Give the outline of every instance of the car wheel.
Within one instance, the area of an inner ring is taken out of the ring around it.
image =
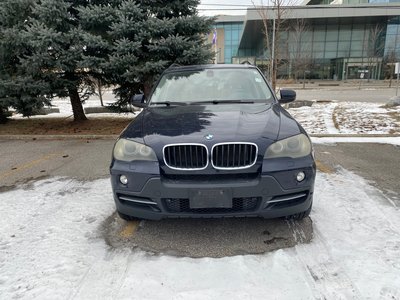
[[[301,220],[309,216],[311,212],[312,208],[312,201],[310,206],[306,211],[291,215],[286,217],[286,219],[295,220]]]
[[[139,220],[138,218],[124,214],[118,211],[117,212],[118,214],[121,219],[128,221]]]

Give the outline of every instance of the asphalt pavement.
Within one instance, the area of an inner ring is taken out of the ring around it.
[[[81,139],[59,140],[0,140],[0,191],[9,189],[19,184],[50,176],[69,177],[84,181],[107,177],[109,173],[108,169],[111,158],[111,153],[114,142],[113,140],[89,140]]]
[[[299,243],[308,243],[312,238],[313,234],[312,217],[299,222],[287,221],[282,219],[266,220],[257,218],[251,219],[214,219],[210,220],[200,219],[184,219],[136,222],[125,222],[118,217],[114,211],[110,211],[110,215],[99,230],[107,243],[114,248],[130,246],[137,247],[155,253],[167,253],[178,256],[205,257],[220,257],[241,254],[255,254],[293,246]],[[73,178],[83,181],[89,181],[107,177],[114,140],[84,140],[0,140],[0,198],[5,196],[5,191],[29,184],[37,180],[53,176]],[[398,182],[400,175],[400,147],[382,144],[345,143],[333,145],[315,145],[316,157],[321,170],[325,172],[339,172],[343,168],[354,172],[368,180],[395,202],[399,201],[400,189]],[[113,201],[111,194],[105,197],[105,201]],[[298,238],[299,232],[302,237]]]
[[[332,100],[342,102],[357,102],[380,103],[384,104],[388,102],[390,98],[396,96],[396,85],[395,81],[389,89],[388,83],[378,82],[369,84],[365,82],[360,86],[358,81],[344,83],[342,82],[322,82],[311,84],[307,84],[303,90],[302,84],[289,84],[285,85],[281,84],[280,87],[294,89],[297,95],[296,99],[303,100]],[[321,86],[318,84],[328,84],[328,86]],[[337,86],[329,86],[329,84],[337,84]]]
[[[400,185],[399,181],[400,175],[400,146],[385,144],[363,143],[339,143],[335,145],[315,145],[316,159],[320,161],[326,166],[328,166],[334,170],[340,172],[341,168],[351,171],[366,179],[373,185],[383,192],[388,197],[400,206]]]
[[[89,140],[81,139],[59,140],[0,140],[0,189],[4,190],[14,187],[19,184],[49,176],[69,177],[84,181],[107,177],[109,173],[109,167],[114,140]],[[346,143],[340,143],[333,145],[315,145],[316,158],[333,169],[340,167],[350,170],[373,182],[379,189],[400,194],[400,185],[397,180],[400,176],[400,147],[386,144]]]

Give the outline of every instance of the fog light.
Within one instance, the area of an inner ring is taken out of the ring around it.
[[[296,178],[297,181],[300,182],[304,180],[305,178],[305,173],[301,171],[302,172],[297,173]]]
[[[128,183],[128,180],[126,176],[124,175],[120,175],[119,179],[122,184],[125,185]]]

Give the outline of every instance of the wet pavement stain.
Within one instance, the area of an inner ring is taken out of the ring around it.
[[[313,229],[311,217],[300,221],[288,221],[283,219],[241,218],[203,219],[167,219],[159,221],[153,221],[147,220],[128,222],[121,219],[114,213],[104,221],[101,227],[102,234],[107,244],[114,249],[122,248],[139,249],[154,255],[158,254],[193,258],[210,257],[217,258],[236,255],[261,254],[285,248],[293,247],[301,243],[309,243],[313,236]],[[301,233],[302,239],[298,238]]]

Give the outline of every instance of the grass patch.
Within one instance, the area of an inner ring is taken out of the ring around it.
[[[388,115],[392,117],[392,118],[396,120],[396,122],[400,122],[400,112],[398,111],[392,111],[388,112]]]
[[[395,122],[395,128],[389,130],[389,133],[392,134],[398,134],[400,130],[400,112],[398,111],[389,111],[388,114]]]
[[[8,120],[6,124],[0,124],[0,135],[82,135],[86,134],[113,135],[120,134],[123,129],[131,122],[133,118],[115,118],[111,117],[97,118],[90,118],[86,121],[76,122],[70,119],[56,118],[43,118],[21,119],[14,119]]]

